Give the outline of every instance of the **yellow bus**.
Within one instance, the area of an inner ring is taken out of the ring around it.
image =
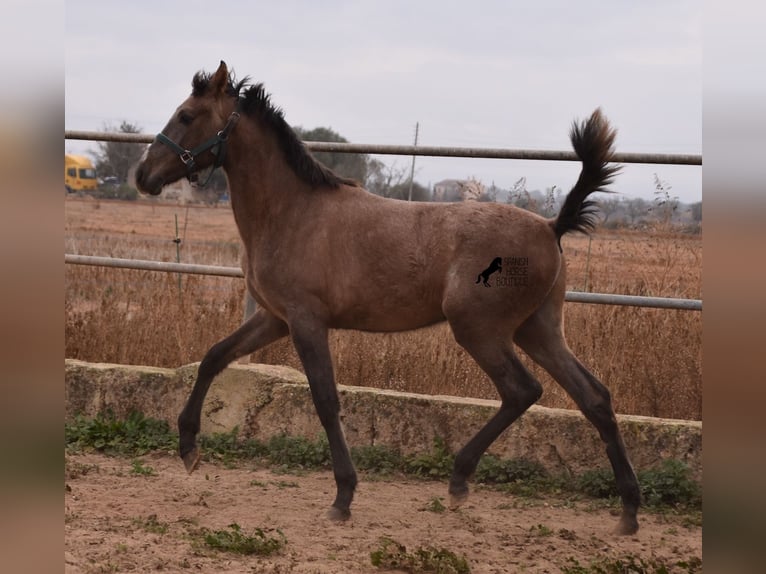
[[[69,154],[65,154],[65,186],[67,191],[71,192],[83,190],[95,190],[97,186],[96,172],[91,160],[84,156]]]

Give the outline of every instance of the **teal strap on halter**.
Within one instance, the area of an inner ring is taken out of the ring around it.
[[[155,140],[166,145],[177,153],[189,172],[193,171],[195,167],[195,158],[209,149],[216,156],[220,155],[216,149],[222,142],[217,134],[192,150],[188,150],[182,147],[162,133],[158,133]]]
[[[210,150],[216,157],[216,160],[210,174],[202,186],[205,186],[209,182],[213,172],[222,165],[226,154],[226,144],[228,140],[229,134],[239,120],[240,116],[239,111],[234,111],[230,116],[225,127],[214,136],[210,138],[192,150],[188,150],[182,147],[162,133],[157,134],[155,141],[165,144],[178,154],[187,169],[187,179],[192,180],[192,176],[195,175],[195,158],[206,151]]]

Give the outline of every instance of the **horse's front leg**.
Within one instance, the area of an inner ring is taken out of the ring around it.
[[[222,371],[232,362],[241,357],[254,352],[260,348],[287,335],[288,331],[286,323],[263,308],[259,309],[232,334],[216,344],[207,352],[200,365],[196,381],[185,407],[178,417],[179,439],[179,452],[189,473],[193,472],[199,463],[200,453],[196,443],[196,437],[199,432],[202,406],[206,395],[214,377]]]
[[[294,345],[304,368],[317,412],[328,438],[337,490],[336,498],[327,515],[333,520],[347,520],[350,516],[350,508],[357,482],[357,477],[340,421],[340,405],[334,378],[332,362],[328,342],[328,332],[326,326],[319,321],[312,319],[304,319],[290,323],[290,330]]]

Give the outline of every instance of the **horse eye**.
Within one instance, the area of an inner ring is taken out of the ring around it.
[[[179,114],[178,118],[181,123],[186,126],[190,125],[194,119],[192,115],[187,112],[183,111],[180,111]]]

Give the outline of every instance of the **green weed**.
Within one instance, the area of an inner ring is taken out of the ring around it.
[[[351,454],[357,469],[387,475],[401,470],[402,466],[402,455],[397,451],[384,445],[365,445],[351,448]]]
[[[150,466],[145,466],[139,459],[135,459],[131,461],[131,474],[142,476],[156,476],[156,471]]]
[[[204,459],[210,461],[219,461],[225,465],[230,466],[242,460],[260,459],[268,454],[268,447],[263,442],[253,439],[238,439],[239,427],[234,427],[230,432],[220,433],[214,433],[210,435],[200,435],[199,440],[200,446]]]
[[[578,491],[594,498],[615,498],[619,496],[616,485],[613,473],[611,469],[600,468],[583,472],[575,481],[575,487]]]
[[[275,481],[271,484],[274,484],[277,488],[281,490],[287,488],[299,488],[299,484],[297,482],[293,481],[287,481],[282,480],[278,481]]]
[[[152,514],[146,518],[137,518],[133,520],[134,525],[149,533],[164,534],[168,531],[168,524],[159,521],[156,514]]]
[[[525,459],[504,459],[486,454],[480,461],[474,477],[476,483],[489,485],[517,495],[532,498],[548,495],[585,495],[598,499],[616,499],[618,495],[612,469],[599,469],[585,472],[575,478],[551,475],[538,463]],[[66,446],[73,451],[90,448],[112,455],[138,457],[155,450],[176,451],[178,439],[165,422],[132,413],[124,420],[118,420],[111,411],[90,419],[79,416],[65,426]],[[331,457],[327,437],[323,433],[314,440],[284,435],[275,436],[266,442],[250,439],[240,439],[236,428],[229,432],[199,437],[204,459],[233,464],[245,460],[253,460],[287,472],[331,468]],[[368,446],[352,448],[352,455],[359,469],[388,474],[397,472],[421,478],[443,480],[452,474],[454,458],[443,439],[437,438],[430,452],[406,455],[386,446]],[[679,509],[685,512],[702,510],[701,486],[692,479],[689,468],[681,461],[667,460],[656,467],[638,472],[645,507],[660,509]],[[134,459],[132,474],[151,475],[155,471]],[[82,473],[72,466],[71,474],[75,476]]]
[[[545,525],[540,524],[530,527],[529,531],[532,536],[541,537],[547,537],[553,535],[553,530]]]
[[[267,556],[279,552],[287,543],[286,536],[278,529],[267,529],[255,528],[251,534],[245,534],[237,523],[231,523],[227,530],[214,530],[202,529],[201,533],[204,543],[211,548],[221,551],[247,555],[254,555]]]
[[[446,511],[446,507],[443,503],[441,497],[433,497],[430,502],[424,506],[423,510],[436,513],[442,513]]]
[[[503,484],[524,481],[528,482],[545,483],[549,482],[550,478],[546,470],[539,463],[522,458],[516,459],[504,459],[491,455],[484,455],[480,461],[475,474],[475,481],[487,484]]]
[[[696,574],[702,571],[702,560],[696,557],[692,558],[687,561],[668,562],[660,559],[654,558],[645,559],[634,555],[628,555],[620,558],[610,558],[602,557],[594,559],[586,566],[580,564],[578,560],[570,557],[562,568],[562,574],[670,574],[677,573]]]
[[[470,568],[465,558],[445,549],[428,546],[416,548],[413,552],[407,551],[406,547],[390,538],[381,538],[380,547],[370,553],[371,562],[373,566],[386,570],[392,570],[396,569],[405,571],[411,574],[425,573],[446,574],[470,574]]]
[[[86,464],[77,462],[73,462],[67,459],[65,462],[65,475],[66,479],[76,479],[80,477],[92,473],[90,472],[100,473],[100,467],[96,464]]]
[[[454,463],[454,455],[448,449],[443,439],[437,437],[434,441],[434,446],[431,452],[413,455],[405,458],[403,465],[403,469],[406,473],[421,477],[433,479],[442,479],[447,478],[451,475]]]
[[[702,503],[700,484],[693,480],[688,466],[677,460],[665,460],[656,467],[644,470],[637,473],[644,505],[655,508],[678,507],[689,509],[700,508]],[[604,468],[585,472],[575,480],[575,490],[595,498],[615,498],[619,496],[612,470]]]
[[[669,459],[664,461],[657,467],[638,473],[644,503],[649,506],[669,506],[700,507],[702,503],[701,486],[691,478],[688,466],[681,461]]]
[[[145,417],[139,412],[131,412],[125,420],[118,420],[112,411],[107,411],[91,419],[80,416],[75,417],[74,421],[65,425],[65,439],[67,448],[75,450],[92,449],[111,455],[140,456],[152,451],[163,450],[176,450],[177,438],[170,430],[168,424],[164,421]]]
[[[272,465],[276,465],[288,470],[327,469],[331,467],[331,458],[328,440],[323,433],[315,442],[303,437],[293,437],[282,435],[272,437],[267,444],[267,458]]]

